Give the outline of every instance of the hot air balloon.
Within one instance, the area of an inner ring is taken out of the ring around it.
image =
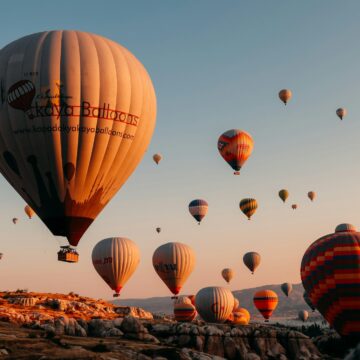
[[[3,257],[3,253],[0,253],[0,261]]]
[[[278,93],[280,94],[278,94],[281,101],[286,105],[287,105],[288,101],[292,98],[292,94],[291,90],[287,89],[283,89]]]
[[[335,229],[335,233],[324,236],[312,243],[306,251],[301,262],[301,277],[303,285],[312,303],[329,323],[341,336],[350,340],[358,341],[360,337],[360,232],[357,232],[353,225],[346,224],[341,224]]]
[[[190,322],[196,318],[197,312],[194,305],[191,304],[191,302],[189,303],[175,303],[174,306],[174,317],[176,321],[181,322]]]
[[[233,324],[236,325],[248,325],[248,324],[250,320],[250,314],[247,309],[243,308],[239,308],[234,311],[233,314]]]
[[[285,203],[286,199],[288,198],[289,194],[288,190],[284,189],[280,190],[278,194],[279,194],[279,196],[284,203]]]
[[[268,322],[273,312],[276,308],[278,303],[278,297],[276,293],[274,291],[270,290],[262,290],[257,292],[256,292],[253,299],[255,306],[263,316],[265,318],[265,322]]]
[[[199,314],[204,321],[208,322],[221,323],[226,321],[229,317],[234,307],[234,299],[233,295],[230,290],[223,287],[207,287],[201,289],[196,295],[195,301],[196,309]]]
[[[286,296],[288,297],[291,292],[292,292],[293,288],[291,283],[284,283],[281,285],[281,289]]]
[[[143,66],[127,49],[108,39],[90,33],[66,30],[41,32],[24,37],[0,49],[0,78],[7,96],[0,101],[0,130],[2,139],[0,143],[0,172],[31,207],[54,235],[67,237],[71,246],[76,246],[84,233],[105,206],[122,186],[141,160],[150,142],[155,124],[156,112],[156,98],[151,80]]]
[[[304,301],[306,302],[308,306],[312,309],[313,312],[315,312],[315,308],[307,292],[305,291],[304,290],[303,297]]]
[[[235,311],[239,308],[240,304],[239,300],[238,299],[234,297],[234,306],[233,311]]]
[[[193,305],[195,306],[195,295],[189,295],[188,297]]]
[[[342,121],[343,119],[347,114],[347,110],[344,108],[339,108],[336,110],[336,114]]]
[[[174,305],[177,304],[192,304],[192,303],[189,297],[185,296],[179,296],[175,299],[174,300]]]
[[[154,162],[158,165],[162,159],[162,155],[161,155],[157,153],[158,154],[154,154],[153,157]]]
[[[159,227],[157,227],[156,230],[157,233],[160,233],[161,232],[161,228]]]
[[[105,239],[96,244],[92,252],[92,261],[95,269],[98,273],[109,286],[113,290],[115,291],[114,297],[118,297],[121,290],[135,271],[140,261],[140,252],[138,246],[131,239],[120,237]]]
[[[189,246],[178,242],[169,242],[157,248],[154,253],[152,258],[153,266],[156,272],[172,293],[176,296],[180,291],[182,287],[193,270],[195,265],[195,254]]]
[[[255,271],[258,266],[259,266],[261,261],[261,257],[259,253],[255,252],[247,252],[243,257],[243,261],[247,268],[254,274]]]
[[[241,200],[239,206],[241,210],[248,218],[248,220],[250,220],[253,214],[256,212],[258,205],[256,200],[251,198],[246,198]]]
[[[205,200],[199,199],[194,199],[196,200],[192,200],[189,204],[189,211],[191,215],[195,218],[199,225],[204,217],[206,216],[208,209],[208,204]]]
[[[236,129],[232,129],[225,132],[219,137],[217,146],[220,154],[229,165],[235,170],[234,175],[240,175],[240,170],[251,154],[254,146],[254,143],[251,135],[244,131]]]
[[[292,204],[292,206],[291,206],[293,210],[296,210],[298,206],[297,204]]]
[[[313,191],[309,191],[311,192],[308,192],[308,198],[312,201],[315,199],[316,195],[317,194]]]
[[[233,277],[234,276],[234,272],[233,270],[229,268],[225,268],[224,270],[223,268],[221,275],[222,273],[222,276],[227,283],[229,283]]]
[[[26,205],[24,209],[24,210],[26,214],[29,218],[30,219],[32,218],[35,213],[33,209],[28,205]]]
[[[299,319],[303,321],[303,322],[307,321],[307,320],[309,316],[309,315],[308,311],[304,310],[300,310],[302,311],[299,311],[298,315]]]
[[[12,221],[14,224],[17,224],[18,220],[17,218],[13,218]]]

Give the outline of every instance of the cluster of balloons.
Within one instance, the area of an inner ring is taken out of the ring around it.
[[[286,189],[281,189],[278,193],[279,196],[281,200],[285,203],[289,196],[290,195],[288,190]],[[316,194],[314,191],[309,191],[307,194],[308,198],[312,201],[314,201],[317,195]],[[298,207],[298,205],[296,204],[292,204],[291,206],[293,210],[296,210]]]

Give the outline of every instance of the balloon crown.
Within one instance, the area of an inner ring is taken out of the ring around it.
[[[345,223],[341,224],[340,224],[335,228],[335,232],[356,232],[357,230],[355,226],[351,224]]]

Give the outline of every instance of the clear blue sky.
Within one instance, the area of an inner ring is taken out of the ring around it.
[[[9,1],[2,3],[0,21],[0,47],[29,33],[55,29],[75,29],[96,33],[118,42],[133,52],[146,67],[153,81],[158,99],[157,125],[149,150],[133,175],[101,214],[82,239],[79,246],[80,262],[75,265],[56,262],[56,253],[59,243],[38,219],[28,221],[23,214],[24,203],[1,176],[0,181],[0,223],[2,227],[0,249],[5,255],[0,264],[0,289],[27,288],[40,291],[67,292],[73,290],[89,296],[110,298],[112,293],[93,269],[90,257],[93,246],[101,239],[111,236],[126,236],[138,243],[142,256],[141,265],[123,290],[123,297],[144,297],[170,294],[152,269],[151,256],[156,247],[167,241],[179,241],[191,245],[197,253],[197,267],[184,288],[184,293],[194,293],[203,286],[225,285],[219,274],[223,267],[232,267],[237,273],[230,288],[236,289],[286,281],[300,282],[299,269],[302,255],[309,244],[321,235],[332,232],[338,223],[349,222],[360,227],[360,193],[359,178],[360,142],[360,48],[358,41],[360,30],[360,2],[328,0],[278,1],[145,0],[141,1],[68,1],[56,4],[50,1]],[[218,135],[231,128],[240,128],[251,133],[255,142],[254,152],[239,177],[233,176],[231,168],[219,156],[216,146]],[[210,206],[208,215],[199,228],[187,212],[187,205],[193,198],[205,198]],[[242,264],[242,255],[249,250],[259,251],[264,259],[256,275],[252,277]],[[249,196],[257,198],[260,207],[250,223],[238,208],[239,199]],[[281,88],[293,89],[293,99],[286,108],[276,97]],[[291,192],[289,203],[285,205],[277,198],[277,191],[285,187]],[[342,123],[336,116],[334,111],[341,106],[347,107],[349,114]],[[165,158],[158,167],[151,161],[154,152],[161,152]],[[305,197],[309,190],[317,191],[318,199],[313,204]],[[299,209],[295,212],[290,209],[291,203],[298,203]],[[21,219],[15,227],[10,220],[15,216]],[[157,225],[163,228],[161,235],[155,233]]]

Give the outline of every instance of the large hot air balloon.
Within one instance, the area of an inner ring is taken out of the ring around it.
[[[336,114],[342,121],[343,119],[347,114],[347,110],[344,108],[339,108],[336,110]]]
[[[312,310],[314,313],[316,309],[313,304],[307,292],[305,291],[304,290],[303,297],[304,301],[306,302],[308,306],[312,309]]]
[[[182,287],[193,270],[195,265],[195,254],[189,246],[178,242],[169,242],[157,248],[154,253],[152,258],[153,266],[156,272],[172,293],[176,296],[180,291]]]
[[[225,132],[219,137],[217,146],[220,154],[229,165],[235,170],[234,175],[240,175],[240,170],[251,154],[253,149],[254,143],[251,135],[244,131],[236,129],[232,129]]]
[[[162,155],[161,155],[157,153],[158,154],[154,154],[153,157],[154,162],[158,165],[162,159]]]
[[[243,257],[243,261],[247,268],[254,274],[255,271],[258,266],[259,266],[261,261],[261,257],[259,253],[255,252],[247,252]]]
[[[265,318],[265,322],[268,322],[269,319],[276,308],[278,303],[278,297],[276,293],[274,291],[270,290],[262,290],[257,292],[256,292],[253,299],[255,306],[263,316]]]
[[[307,321],[307,320],[309,316],[309,315],[308,311],[304,310],[300,310],[302,311],[299,311],[298,315],[299,319],[303,321],[303,322]]]
[[[279,95],[280,100],[286,105],[291,98],[292,98],[292,94],[291,90],[287,89],[283,89],[281,90],[280,90],[278,95]]]
[[[284,283],[281,285],[281,289],[286,296],[288,297],[291,292],[292,292],[293,288],[291,283]]]
[[[189,211],[191,215],[195,218],[199,225],[204,217],[206,216],[208,209],[208,204],[205,200],[199,199],[195,199],[190,202],[188,208],[189,206]]]
[[[230,282],[234,275],[234,271],[233,270],[229,268],[224,268],[226,269],[223,269],[221,273],[223,278],[224,278],[224,280],[228,283]]]
[[[360,234],[352,225],[346,224],[341,224],[335,229],[335,233],[323,236],[308,247],[304,255],[301,264],[301,277],[303,285],[313,304],[336,331],[342,336],[351,340],[358,341],[360,338]]]
[[[285,203],[286,199],[288,198],[289,194],[288,190],[284,189],[280,190],[278,194],[279,194],[279,196],[284,203]]]
[[[230,290],[223,287],[207,287],[200,290],[196,295],[195,301],[196,309],[201,317],[203,319],[207,322],[211,322],[220,323],[225,322],[229,317],[233,310],[234,306],[234,299],[233,295]]]
[[[14,224],[17,224],[18,220],[17,218],[13,218],[12,221]]]
[[[191,304],[191,302],[189,303],[175,303],[174,306],[174,317],[176,321],[181,322],[190,322],[196,318],[197,312],[194,305]]]
[[[100,212],[130,176],[142,158],[149,144],[155,124],[156,110],[156,98],[151,80],[143,66],[127,49],[108,39],[90,33],[66,30],[42,32],[23,37],[2,48],[0,52],[0,81],[2,85],[0,93],[0,172],[32,208],[54,235],[67,237],[70,244],[75,247],[84,233]]]
[[[246,198],[241,200],[239,206],[241,210],[248,218],[248,220],[250,220],[252,216],[256,211],[258,206],[258,204],[256,200],[252,198]]]
[[[26,214],[29,218],[30,219],[34,216],[35,212],[29,205],[26,205],[24,209],[24,210]]]
[[[161,228],[159,227],[157,227],[156,230],[157,233],[160,233],[161,232]]]
[[[103,279],[115,292],[114,297],[117,297],[125,284],[135,271],[140,261],[140,253],[137,245],[131,240],[126,238],[119,237],[115,238],[109,238],[102,240],[96,244],[92,252],[92,261],[96,271]]]
[[[310,191],[309,193],[308,191],[308,197],[311,201],[315,201],[314,200],[316,197],[316,193],[314,191]]]

